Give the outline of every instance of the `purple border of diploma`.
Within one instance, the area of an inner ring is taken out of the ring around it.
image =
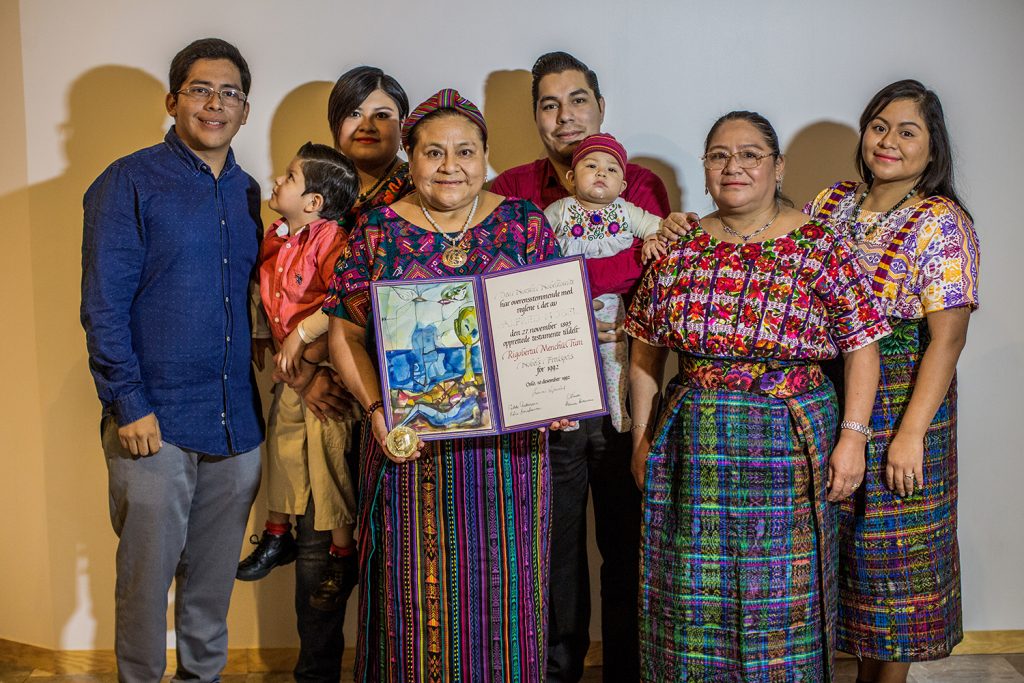
[[[389,430],[395,428],[391,400],[391,388],[388,381],[387,360],[383,339],[381,320],[379,314],[379,289],[451,283],[471,283],[477,310],[482,364],[492,425],[490,428],[418,433],[423,441],[496,435],[511,433],[547,426],[556,419],[574,420],[603,415],[608,412],[603,369],[598,350],[597,330],[592,308],[590,289],[583,256],[577,256],[547,260],[521,267],[483,274],[424,279],[379,280],[371,283],[370,290],[377,351],[381,370],[379,378],[382,395],[386,399],[385,420]],[[492,343],[490,310],[485,292],[487,280],[573,262],[577,263],[584,289],[583,300],[588,307],[591,338],[591,349],[601,401],[600,408],[555,417],[506,428],[502,409],[500,385],[497,378],[495,350]]]
[[[511,433],[550,425],[555,419],[567,419],[574,420],[608,414],[607,397],[602,365],[597,346],[598,342],[596,324],[592,309],[592,299],[583,255],[546,260],[518,268],[478,275],[484,282],[510,274],[545,268],[555,265],[563,265],[575,261],[578,265],[584,289],[584,302],[588,308],[589,313],[588,317],[591,336],[591,350],[593,357],[597,383],[600,390],[601,403],[600,408],[578,413],[572,413],[554,418],[518,425],[513,428],[506,428],[503,416],[500,384],[497,380],[495,371],[495,380],[492,389],[496,399],[494,412],[498,414],[498,422],[503,433]],[[490,362],[493,368],[497,365],[493,344],[488,343],[487,348]],[[491,316],[486,295],[483,299],[489,334]]]

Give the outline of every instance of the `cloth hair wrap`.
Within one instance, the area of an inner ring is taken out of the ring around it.
[[[578,162],[589,153],[597,151],[604,152],[614,157],[624,172],[626,167],[627,156],[625,148],[611,134],[597,133],[584,138],[577,146],[572,156],[571,167],[574,169]]]
[[[483,116],[477,106],[469,100],[461,96],[457,90],[450,88],[446,88],[439,91],[417,106],[402,123],[401,136],[403,147],[408,147],[411,131],[424,117],[438,110],[447,109],[463,115],[476,125],[481,131],[485,142],[487,138],[487,127]]]

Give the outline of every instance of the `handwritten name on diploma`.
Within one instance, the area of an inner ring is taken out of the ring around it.
[[[547,397],[568,391],[567,383],[573,378],[564,368],[565,362],[575,360],[573,349],[586,350],[586,344],[580,333],[580,325],[572,320],[555,320],[576,314],[575,307],[559,298],[572,295],[574,290],[568,280],[558,280],[524,288],[517,288],[509,293],[512,298],[502,301],[500,307],[514,309],[519,316],[515,324],[507,320],[503,326],[507,337],[501,344],[500,359],[512,362],[517,373],[524,372],[531,377],[522,384],[530,389],[533,397]],[[520,416],[541,407],[538,401],[520,400],[508,404],[510,414]],[[572,392],[566,398],[565,405],[575,407],[582,402],[579,393]]]
[[[569,259],[535,268],[497,274],[487,279],[486,289],[491,351],[500,390],[500,407],[505,426],[526,425],[567,416],[591,414],[604,408],[604,388],[600,378],[599,361],[592,333],[590,304],[582,261],[578,259]]]

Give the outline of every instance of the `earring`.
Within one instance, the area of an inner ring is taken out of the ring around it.
[[[782,192],[783,179],[784,178],[780,177],[777,179],[776,188],[777,192],[780,193]]]
[[[704,194],[706,195],[710,195],[709,190],[707,186],[705,186],[704,190]]]

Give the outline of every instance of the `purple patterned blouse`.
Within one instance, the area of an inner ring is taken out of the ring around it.
[[[442,263],[441,255],[449,243],[441,234],[412,225],[389,207],[381,207],[365,214],[351,234],[346,251],[335,270],[324,306],[325,313],[349,320],[361,326],[367,326],[370,305],[369,288],[371,281],[458,276],[505,270],[559,256],[557,241],[542,212],[528,200],[507,199],[467,233],[459,243],[468,251],[468,263],[455,269]]]

